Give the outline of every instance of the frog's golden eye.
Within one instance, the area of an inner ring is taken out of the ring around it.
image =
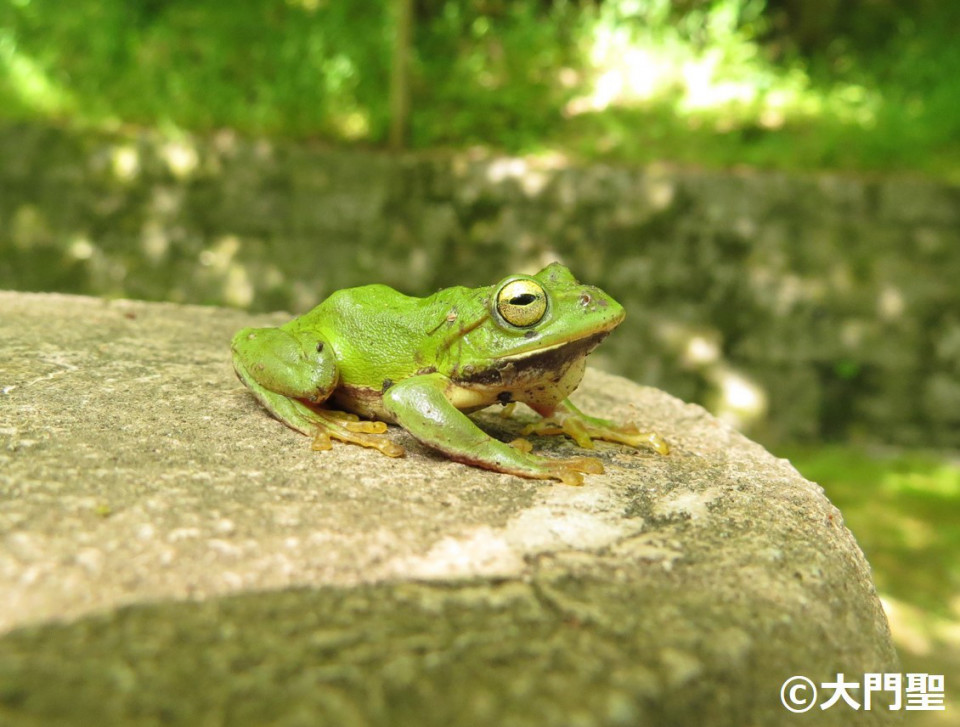
[[[506,283],[497,294],[497,310],[501,317],[510,324],[519,327],[531,326],[539,322],[545,314],[547,303],[545,292],[542,287],[533,280],[525,279],[519,279]]]

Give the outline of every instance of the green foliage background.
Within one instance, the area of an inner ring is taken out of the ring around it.
[[[960,160],[960,56],[960,4],[921,0],[593,0],[418,0],[413,41],[411,144],[416,148],[483,144],[507,152],[559,151],[574,156],[644,162],[659,158],[720,167],[743,163],[791,169],[912,170],[955,179]],[[168,125],[198,132],[227,126],[249,133],[378,145],[386,138],[394,4],[385,0],[254,0],[240,4],[169,0],[0,0],[0,117],[60,119],[74,123]],[[642,97],[627,94],[594,108],[574,108],[630,49],[642,51],[644,62],[624,69],[635,83],[651,85]],[[708,74],[712,98],[693,98],[689,87],[697,74]]]

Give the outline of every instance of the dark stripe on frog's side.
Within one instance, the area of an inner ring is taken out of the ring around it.
[[[496,360],[482,371],[465,371],[455,372],[451,378],[454,383],[465,385],[473,384],[490,385],[504,385],[509,386],[512,381],[531,371],[560,373],[570,363],[586,356],[604,340],[610,331],[602,331],[555,348],[542,351],[534,351],[524,357]]]
[[[522,384],[526,391],[545,391],[550,383],[559,381],[572,363],[582,361],[610,332],[602,331],[555,348],[541,351],[534,351],[522,357],[492,361],[483,371],[456,372],[450,377],[453,384],[469,389],[482,389],[490,386],[492,390],[490,403],[510,401],[496,388]],[[392,422],[393,418],[383,409],[382,399],[384,391],[390,387],[372,388],[340,384],[328,401],[330,407],[346,410],[368,418],[374,418]],[[419,370],[416,375],[428,374],[436,371],[432,366]],[[482,407],[474,407],[465,411],[471,411]]]

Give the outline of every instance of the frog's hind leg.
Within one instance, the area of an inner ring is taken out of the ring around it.
[[[337,440],[377,449],[387,456],[399,457],[404,455],[404,449],[384,435],[388,425],[379,421],[362,421],[355,415],[335,410],[326,409],[271,392],[252,379],[248,379],[238,366],[238,374],[260,402],[272,415],[291,428],[314,438],[312,446],[314,450],[327,450],[332,447],[331,440]]]
[[[389,456],[402,456],[403,449],[382,434],[387,428],[383,422],[360,421],[356,415],[320,408],[320,404],[326,400],[339,383],[339,377],[335,357],[331,349],[321,337],[300,331],[289,331],[282,328],[248,328],[239,332],[232,341],[236,374],[259,401],[272,415],[291,428],[314,438],[314,449],[329,449],[331,438],[377,449]]]
[[[590,457],[578,457],[555,459],[535,455],[521,445],[513,446],[495,439],[477,427],[475,423],[453,405],[446,396],[451,381],[440,373],[432,373],[409,378],[389,388],[384,395],[384,407],[402,427],[424,444],[440,451],[457,461],[476,466],[533,479],[557,479],[568,485],[583,485],[582,473],[603,474],[603,466],[600,460]]]

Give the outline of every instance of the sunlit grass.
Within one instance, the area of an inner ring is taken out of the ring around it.
[[[944,617],[960,615],[952,611],[960,606],[960,463],[925,454],[875,455],[851,448],[831,447],[822,449],[785,452],[805,477],[821,484],[832,501],[843,513],[847,525],[853,531],[872,565],[879,590]]]
[[[663,0],[606,0],[602,3],[516,1],[502,5],[445,1],[420,10],[412,61],[410,143],[415,148],[482,146],[511,154],[554,152],[573,158],[632,162],[667,161],[717,168],[745,165],[801,170],[918,171],[950,180],[960,179],[960,49],[937,18],[951,19],[950,13],[928,14],[923,27],[897,37],[895,44],[869,57],[847,52],[839,66],[825,46],[804,57],[772,53],[764,36],[776,14],[763,0],[719,0],[681,4]],[[138,124],[204,132],[227,127],[246,133],[370,145],[384,143],[389,119],[387,84],[391,23],[386,0],[361,3],[284,0],[240,6],[200,2],[130,4],[117,0],[13,0],[0,6],[0,118],[52,119],[82,125]]]
[[[6,114],[11,116],[40,114],[46,116],[58,116],[69,110],[73,104],[73,98],[62,86],[51,79],[40,63],[18,49],[14,34],[7,28],[0,27],[0,102],[4,102]]]
[[[943,97],[955,98],[960,89],[949,71],[932,75],[925,65],[902,62],[893,79],[862,73],[836,75],[814,74],[801,59],[773,62],[758,39],[763,23],[763,3],[728,0],[703,5],[679,21],[670,17],[670,3],[659,0],[621,0],[602,4],[583,32],[585,65],[575,74],[563,68],[561,78],[577,77],[579,91],[564,107],[565,122],[552,131],[547,141],[583,157],[635,162],[669,161],[708,167],[754,166],[795,170],[920,171],[950,180],[960,180],[960,147],[957,142],[958,115],[941,107]],[[949,51],[939,56],[944,69],[953,69],[960,56]],[[911,84],[913,75],[927,74],[928,92]],[[651,23],[637,24],[635,14],[642,13]]]
[[[741,0],[721,0],[685,18],[686,23],[669,22],[670,3],[653,0],[622,0],[599,5],[596,18],[586,25],[586,92],[571,100],[564,109],[570,117],[587,112],[601,112],[612,107],[641,109],[669,104],[675,116],[695,128],[705,126],[722,133],[743,125],[776,130],[788,122],[828,116],[842,123],[868,128],[875,124],[880,95],[860,84],[840,81],[827,88],[815,86],[807,72],[797,61],[789,65],[775,64],[764,55],[750,24],[741,15],[745,9],[756,23],[762,3],[745,3]],[[656,20],[652,26],[629,22],[631,15],[642,11]],[[694,43],[688,26],[695,15],[701,36]]]
[[[777,452],[789,458],[803,475],[823,486],[828,497],[842,511],[845,522],[856,537],[872,567],[875,580],[889,618],[893,634],[905,671],[945,674],[946,684],[960,685],[960,458],[919,453],[872,453],[850,447],[835,446],[826,448],[794,449]],[[939,715],[926,715],[922,724],[939,725]],[[947,705],[946,714],[960,708],[956,699]]]

